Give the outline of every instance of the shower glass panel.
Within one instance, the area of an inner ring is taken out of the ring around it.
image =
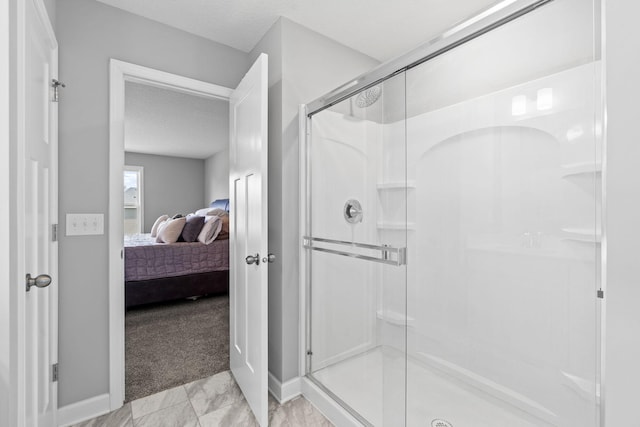
[[[424,426],[439,418],[457,427],[532,426],[592,427],[598,425],[598,261],[600,256],[599,199],[601,171],[598,99],[599,60],[594,41],[594,4],[584,0],[557,0],[407,71],[407,180],[416,184],[408,193],[409,219],[416,224],[408,232],[408,263],[407,413],[406,426]]]
[[[600,425],[600,270],[601,248],[602,112],[599,40],[599,0],[553,0],[514,18],[419,63],[399,64],[384,81],[327,108],[311,112],[306,147],[306,177],[305,270],[307,277],[307,377],[367,426],[489,427],[596,427]]]
[[[406,257],[407,235],[405,105],[405,78],[402,74],[368,89],[314,115],[308,145],[308,221],[305,242],[309,272],[310,329],[307,342],[310,353],[307,362],[308,376],[352,411],[365,425],[390,426],[405,424],[406,312]]]

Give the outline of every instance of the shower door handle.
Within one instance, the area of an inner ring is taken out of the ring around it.
[[[384,264],[399,266],[406,265],[407,261],[407,251],[406,247],[395,247],[388,245],[375,245],[363,243],[356,243],[356,242],[304,236],[302,240],[305,248],[316,251],[376,262]],[[352,250],[359,249],[380,251],[381,256],[372,256]],[[338,245],[350,247],[352,251],[339,250],[329,247],[322,247],[317,245],[326,245]]]

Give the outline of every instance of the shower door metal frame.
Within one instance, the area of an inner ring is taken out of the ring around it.
[[[430,41],[407,53],[382,64],[371,70],[342,85],[325,95],[305,105],[306,113],[309,117],[385,80],[447,52],[490,31],[514,20],[555,0],[504,0],[452,27]]]
[[[345,100],[358,93],[443,54],[457,47],[554,1],[555,0],[504,0],[465,20],[464,20],[430,41],[407,53],[380,65],[331,91],[325,95],[307,104],[301,104],[299,108],[299,186],[300,208],[299,216],[300,302],[299,371],[303,381],[302,389],[304,393],[304,379],[308,380],[322,390],[326,395],[355,419],[348,419],[348,423],[359,422],[366,426],[371,425],[333,393],[312,377],[311,372],[311,293],[311,250],[305,247],[304,238],[311,235],[312,222],[310,204],[311,184],[310,180],[311,160],[309,154],[309,145],[311,141],[311,121],[313,115]],[[605,299],[599,299],[596,336],[598,348],[596,374],[599,392],[596,406],[598,425],[604,426],[604,414],[603,405],[605,401],[604,369],[605,339],[604,331],[605,321]],[[605,208],[603,201],[606,196],[601,182],[600,196],[601,210],[600,224],[603,244],[599,260],[601,270],[597,273],[600,290],[606,290],[606,231],[604,226]],[[595,37],[603,42],[602,17],[602,0],[593,0],[594,14]],[[601,89],[602,115],[606,114],[604,89]],[[600,136],[604,154],[606,146],[606,136]],[[603,161],[603,181],[604,183],[606,166]],[[602,55],[604,43],[595,43],[600,46]],[[606,135],[604,120],[602,135]]]

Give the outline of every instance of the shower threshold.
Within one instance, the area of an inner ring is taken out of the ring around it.
[[[446,420],[455,427],[471,426],[478,427],[510,426],[527,427],[550,427],[554,426],[478,389],[463,384],[458,380],[410,359],[405,363],[404,353],[390,347],[380,346],[363,353],[323,368],[309,375],[310,379],[328,393],[366,426],[402,425],[405,417],[405,371],[408,379],[406,386],[406,426],[428,426],[434,420]]]

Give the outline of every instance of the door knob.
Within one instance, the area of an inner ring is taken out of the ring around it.
[[[39,275],[33,279],[30,274],[26,274],[26,291],[28,292],[33,285],[39,288],[43,288],[48,286],[51,284],[52,280],[51,276],[44,274]]]
[[[250,255],[245,258],[246,263],[250,265],[253,264],[259,265],[260,264],[260,260],[259,255],[257,252],[255,255]]]
[[[274,254],[270,253],[269,252],[268,256],[263,258],[262,261],[264,263],[274,263],[276,259],[276,257]]]

